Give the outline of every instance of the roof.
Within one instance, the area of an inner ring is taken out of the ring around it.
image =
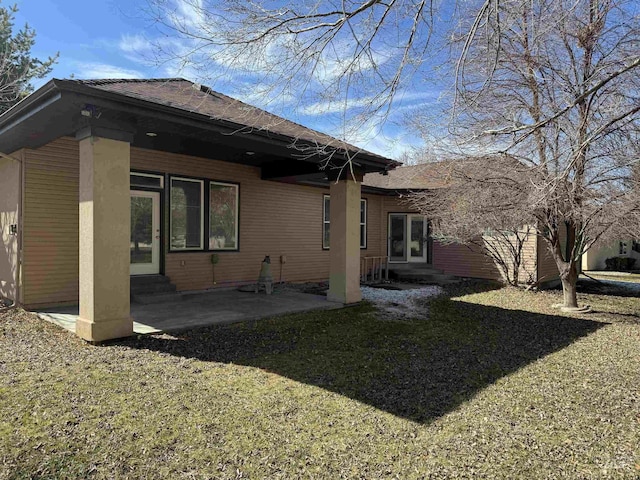
[[[386,175],[379,173],[369,173],[364,176],[363,185],[372,188],[388,190],[413,190],[436,189],[452,186],[456,183],[461,182],[465,183],[471,179],[476,178],[490,179],[521,178],[530,174],[532,169],[511,155],[486,155],[484,156],[472,156],[464,158],[452,158],[435,162],[431,162],[408,166],[404,166],[388,171]]]
[[[207,116],[214,120],[221,120],[235,123],[247,130],[254,130],[270,132],[318,145],[344,149],[353,152],[360,152],[366,155],[389,161],[389,159],[286,119],[213,90],[206,86],[181,78],[166,78],[162,79],[104,79],[82,80],[65,80],[94,88],[119,94]]]
[[[329,158],[341,162],[350,157],[367,172],[390,170],[401,164],[397,161],[381,156],[245,103],[201,85],[181,78],[159,79],[123,79],[67,80],[53,79],[0,116],[0,150],[14,151],[20,148],[37,148],[60,136],[73,136],[84,126],[130,132],[135,146],[196,155],[249,164],[286,159],[290,162],[317,163]],[[162,132],[165,137],[152,142],[145,132]],[[212,149],[211,144],[227,148],[224,152],[219,148]],[[244,153],[256,154],[250,160]]]
[[[452,170],[453,161],[441,161],[408,166],[403,166],[390,171],[385,175],[378,173],[369,173],[364,176],[363,185],[378,188],[390,190],[433,189],[446,187]]]

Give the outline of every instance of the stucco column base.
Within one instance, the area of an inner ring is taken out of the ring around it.
[[[348,178],[331,182],[330,189],[330,276],[328,300],[345,304],[357,303],[362,300],[360,285],[360,206],[361,188],[360,183],[352,178]]]
[[[129,142],[91,135],[79,139],[80,162],[79,213],[80,236],[79,241],[79,319],[76,324],[76,334],[87,341],[96,342],[128,336],[133,333],[133,322],[130,316],[130,146]]]
[[[98,322],[94,322],[86,319],[78,318],[76,325],[76,335],[90,342],[101,342],[106,340],[126,337],[133,335],[133,322],[131,318],[126,318],[107,320],[103,319]]]

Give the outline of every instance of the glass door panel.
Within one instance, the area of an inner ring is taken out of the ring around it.
[[[427,259],[427,242],[428,234],[426,217],[419,215],[409,215],[409,228],[410,230],[409,235],[410,241],[409,250],[410,252],[409,261],[420,263],[422,262],[426,263]]]
[[[131,191],[131,227],[130,250],[130,275],[151,274],[158,274],[160,265],[159,258],[160,243],[159,216],[159,192]]]
[[[389,260],[392,262],[404,262],[407,260],[406,237],[406,227],[407,215],[394,214],[390,214],[389,219]]]

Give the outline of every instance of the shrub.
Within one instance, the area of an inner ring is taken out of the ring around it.
[[[608,270],[617,271],[621,271],[632,270],[634,266],[636,260],[634,258],[622,257],[613,257],[605,259],[606,269]]]

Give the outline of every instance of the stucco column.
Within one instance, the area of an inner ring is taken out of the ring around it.
[[[347,304],[358,302],[362,299],[360,287],[360,208],[361,186],[359,181],[349,175],[338,181],[331,181],[330,190],[330,280],[328,300],[339,302]]]
[[[133,333],[133,323],[130,314],[130,142],[102,137],[89,130],[78,134],[80,155],[79,220],[80,235],[79,240],[79,318],[76,324],[76,334],[85,340],[96,342],[128,336]],[[115,134],[114,138],[124,138]]]

